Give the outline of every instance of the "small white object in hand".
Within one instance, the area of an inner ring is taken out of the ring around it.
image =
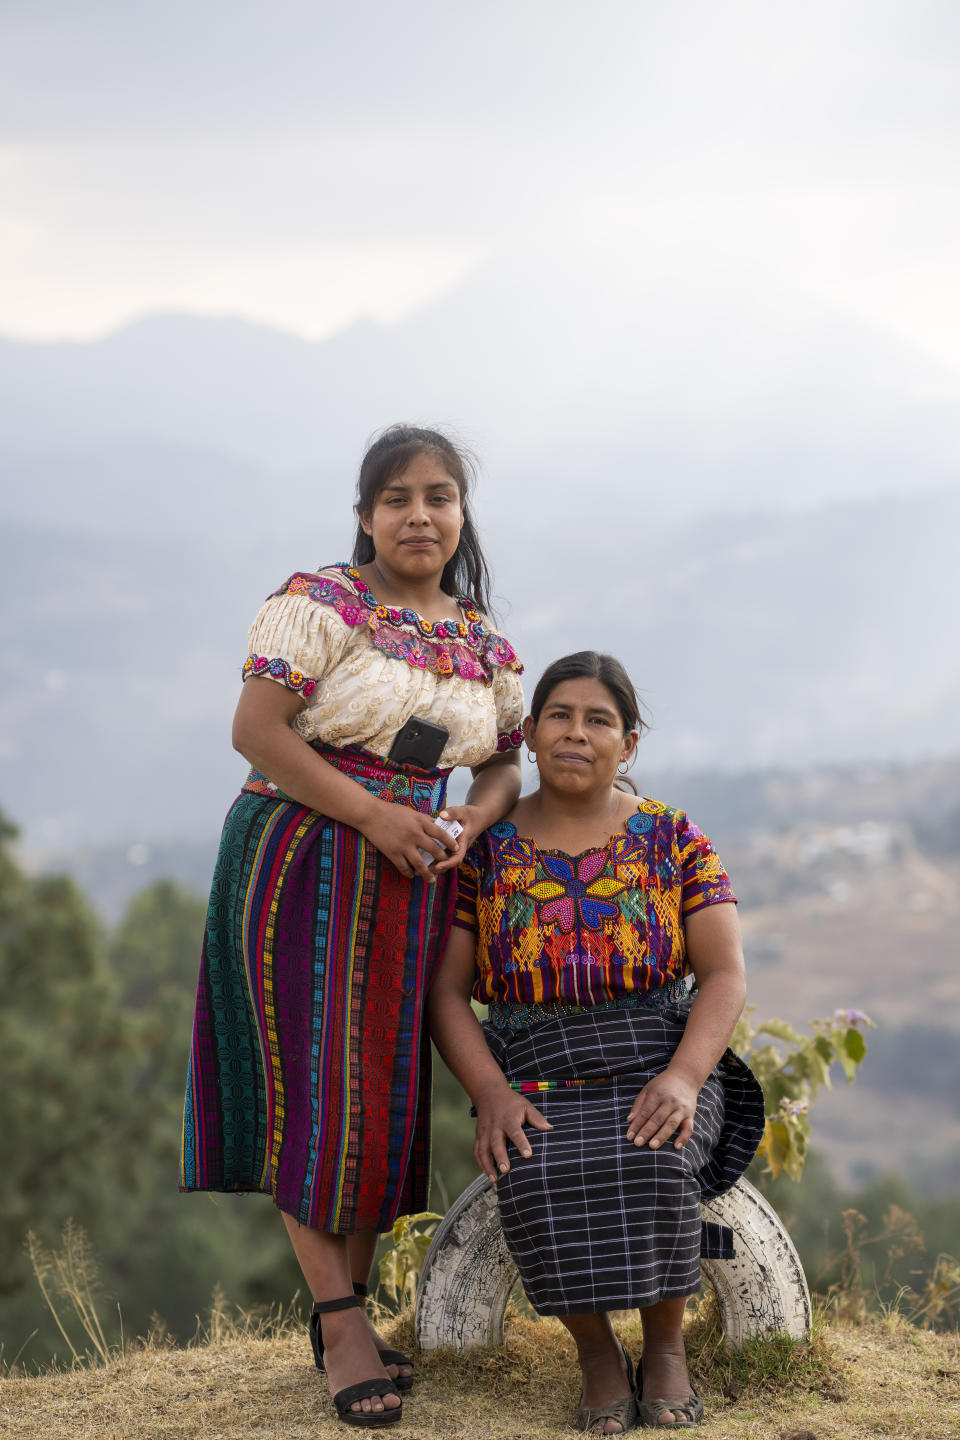
[[[455,840],[461,834],[463,827],[457,820],[436,818],[434,823],[448,834]],[[428,864],[434,863],[437,857],[423,848],[418,847],[418,852]]]

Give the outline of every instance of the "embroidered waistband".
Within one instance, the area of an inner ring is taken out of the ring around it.
[[[562,1016],[569,1016],[618,1009],[646,1008],[663,1009],[687,999],[694,987],[694,976],[688,975],[653,989],[628,992],[592,1006],[575,1005],[562,1002],[508,1002],[492,1001],[489,1006],[486,1021],[495,1031],[522,1030]]]
[[[527,1080],[508,1082],[511,1089],[520,1093],[535,1093],[561,1089],[575,1088],[587,1085],[606,1084],[612,1083],[614,1076],[601,1076],[584,1079],[540,1080]]]
[[[443,807],[450,770],[414,770],[409,767],[399,770],[387,761],[359,746],[339,748],[315,740],[308,743],[330,764],[362,785],[367,790],[385,802],[404,805],[424,813],[436,814]],[[243,791],[285,801],[292,799],[259,772],[252,768],[243,787]]]

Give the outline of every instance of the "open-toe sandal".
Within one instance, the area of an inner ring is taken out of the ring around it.
[[[576,1426],[583,1431],[591,1431],[609,1420],[618,1423],[623,1434],[635,1426],[637,1412],[634,1370],[629,1356],[621,1343],[621,1349],[627,1370],[627,1382],[631,1388],[631,1392],[627,1397],[604,1406],[594,1408],[579,1406],[576,1412]]]
[[[385,1367],[391,1365],[412,1367],[414,1363],[410,1357],[395,1349],[386,1346],[382,1348],[378,1346],[378,1353],[382,1363]],[[406,1392],[412,1388],[415,1376],[411,1375],[399,1375],[393,1379],[398,1390]],[[354,1282],[353,1289],[355,1294],[365,1301],[368,1294],[368,1286],[360,1282]]]
[[[637,1424],[643,1428],[673,1429],[692,1428],[702,1421],[704,1414],[704,1408],[700,1397],[692,1389],[685,1399],[655,1398],[647,1402],[642,1399],[643,1376],[641,1359],[638,1364],[637,1388],[636,1392],[637,1406]],[[679,1414],[684,1418],[677,1420],[661,1422],[658,1417],[665,1411],[672,1411],[675,1415]]]
[[[324,1370],[322,1339],[319,1341],[319,1314],[315,1306],[310,1318],[310,1333],[315,1362],[318,1369]],[[413,1362],[410,1357],[392,1348],[377,1346],[382,1365],[412,1366]],[[398,1391],[407,1392],[413,1387],[414,1375],[399,1375],[391,1381]],[[356,1281],[353,1286],[354,1294],[361,1301],[365,1301],[368,1293],[368,1286]]]
[[[338,1391],[332,1398],[339,1419],[346,1424],[367,1428],[381,1427],[396,1423],[402,1418],[402,1403],[396,1407],[379,1411],[353,1411],[349,1407],[364,1399],[394,1395],[400,1398],[396,1383],[385,1377],[363,1381]],[[318,1368],[325,1369],[323,1361],[324,1346],[320,1316],[352,1307],[362,1308],[362,1299],[355,1294],[334,1300],[314,1303],[310,1321],[310,1332],[315,1361]]]

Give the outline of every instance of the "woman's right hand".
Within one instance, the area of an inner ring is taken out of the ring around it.
[[[442,859],[457,849],[457,842],[437,825],[431,815],[419,812],[407,806],[388,804],[377,798],[371,807],[369,815],[357,827],[394,865],[407,879],[417,875],[432,883],[437,879],[432,864],[418,852],[421,848],[437,859]]]
[[[533,1152],[524,1131],[524,1126],[528,1124],[544,1132],[553,1128],[538,1108],[533,1105],[522,1095],[503,1084],[489,1094],[476,1099],[477,1121],[474,1156],[479,1169],[493,1183],[510,1169],[506,1146],[508,1141],[514,1144],[522,1157],[529,1159]]]

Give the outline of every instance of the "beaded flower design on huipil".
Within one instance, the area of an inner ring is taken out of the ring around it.
[[[524,669],[512,646],[503,637],[485,628],[478,612],[468,597],[457,597],[463,611],[463,620],[427,621],[411,610],[380,605],[357,571],[346,565],[331,567],[340,571],[353,589],[326,575],[297,572],[272,594],[306,595],[315,602],[331,607],[348,627],[368,626],[372,642],[382,653],[442,676],[455,673],[490,685],[493,671],[506,666],[520,674]],[[250,656],[244,666],[244,674],[260,674],[271,661],[262,657]]]
[[[575,862],[561,853],[540,852],[539,862],[551,878],[538,880],[524,890],[524,894],[537,902],[537,911],[541,925],[555,921],[561,931],[570,934],[578,921],[581,927],[596,930],[600,928],[604,919],[614,919],[618,908],[609,901],[625,889],[625,885],[612,875],[604,873],[608,867],[608,853],[605,849],[588,852]]]
[[[728,877],[708,838],[680,811],[646,798],[609,843],[574,856],[539,848],[507,821],[495,825],[474,843],[460,869],[457,923],[476,931],[478,974],[475,995],[480,1002],[596,1004],[636,990],[649,990],[671,983],[687,973],[683,917],[707,905],[735,899]]]

